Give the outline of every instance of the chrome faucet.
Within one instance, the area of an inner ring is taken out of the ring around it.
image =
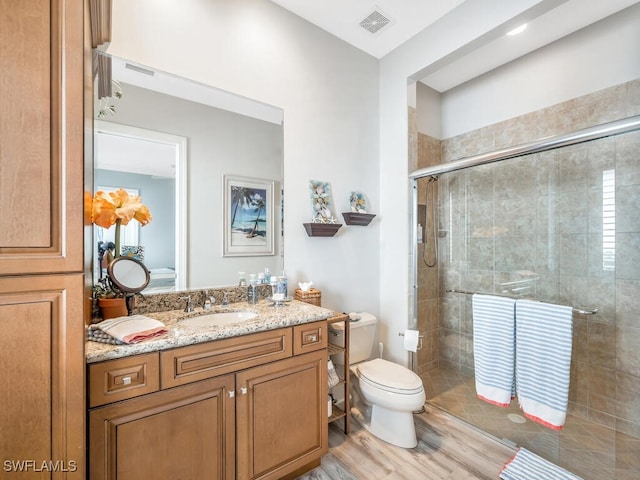
[[[185,313],[189,313],[193,311],[193,307],[192,302],[191,295],[187,295],[189,296],[178,298],[181,300],[185,300],[187,301],[186,306],[184,310]]]

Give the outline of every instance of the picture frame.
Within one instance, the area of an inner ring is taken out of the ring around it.
[[[275,254],[274,241],[274,186],[275,182],[271,180],[231,175],[224,174],[223,179],[223,256],[266,256]]]

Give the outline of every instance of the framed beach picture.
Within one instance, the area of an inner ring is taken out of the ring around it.
[[[224,212],[223,235],[223,256],[249,256],[274,255],[274,231],[273,226],[274,204],[274,181],[261,179],[229,175],[223,175],[223,204]]]

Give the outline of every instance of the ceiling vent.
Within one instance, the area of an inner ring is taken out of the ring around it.
[[[389,18],[378,9],[377,8],[372,12],[364,19],[359,23],[361,27],[373,34],[377,33],[386,26],[392,22]]]

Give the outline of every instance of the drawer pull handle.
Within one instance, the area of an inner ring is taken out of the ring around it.
[[[311,335],[307,335],[307,341],[310,342],[317,342],[318,340],[318,338],[316,334],[309,334]]]
[[[131,383],[131,377],[129,376],[127,376],[122,378],[122,384],[125,385],[130,385]]]
[[[241,390],[240,388],[241,395],[246,395],[248,390],[247,389],[246,387],[241,387]]]
[[[230,398],[234,398],[235,396],[235,391],[232,390],[228,392],[229,399]]]

